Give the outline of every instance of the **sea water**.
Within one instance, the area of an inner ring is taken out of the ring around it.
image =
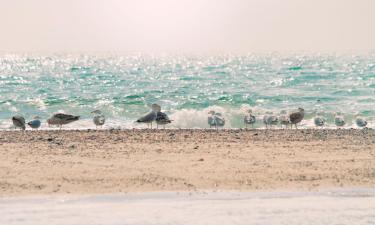
[[[372,128],[375,124],[375,51],[365,53],[291,53],[287,54],[267,53],[236,55],[227,54],[219,55],[157,55],[135,54],[7,54],[0,54],[0,129],[12,129],[11,116],[22,115],[29,121],[35,114],[42,118],[43,128],[47,128],[45,120],[57,111],[81,116],[81,120],[65,127],[69,129],[78,129],[93,128],[91,111],[99,109],[106,115],[107,122],[104,128],[140,128],[145,126],[133,122],[139,117],[149,111],[151,103],[158,103],[173,121],[169,128],[207,128],[207,112],[214,110],[224,115],[227,128],[243,128],[243,117],[246,110],[251,108],[257,117],[258,121],[255,127],[263,127],[262,116],[268,111],[277,116],[281,110],[293,111],[302,106],[306,112],[306,118],[302,123],[302,127],[313,127],[312,119],[319,112],[326,118],[327,127],[334,127],[334,113],[341,112],[347,121],[346,127],[355,127],[353,120],[357,114],[367,119]]]

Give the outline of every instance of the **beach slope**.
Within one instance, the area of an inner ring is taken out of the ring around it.
[[[156,191],[237,190],[241,191],[268,190],[317,190],[326,188],[351,187],[375,187],[375,131],[370,129],[360,130],[325,130],[149,130],[132,130],[74,131],[70,130],[54,131],[0,132],[0,196],[48,195],[57,194],[88,194]]]

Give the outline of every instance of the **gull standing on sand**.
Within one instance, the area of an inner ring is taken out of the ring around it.
[[[296,129],[298,129],[297,126],[297,124],[301,122],[303,120],[304,116],[304,109],[302,108],[298,108],[298,112],[291,113],[289,116],[289,119],[292,125],[291,124],[291,128],[294,123]]]
[[[95,110],[90,113],[94,115],[93,120],[93,121],[96,126],[96,130],[98,126],[102,127],[104,125],[105,121],[105,117],[100,110]]]
[[[208,112],[209,116],[208,117],[208,124],[210,127],[211,128],[212,126],[216,126],[215,120],[215,116],[213,115],[215,115],[215,111],[212,111],[212,110]]]
[[[165,125],[170,123],[172,122],[167,115],[168,114],[166,114],[162,112],[157,112],[156,122],[157,126],[157,129],[159,125],[162,125],[165,130]]]
[[[367,126],[367,122],[364,118],[358,117],[357,117],[355,121],[357,126],[363,128]]]
[[[290,123],[291,125],[289,117],[286,110],[282,110],[279,115],[279,119],[278,117],[280,123],[281,129],[283,126],[284,125],[287,129]]]
[[[15,128],[19,128],[23,130],[27,129],[26,128],[25,125],[25,121],[24,117],[16,115],[17,116],[13,116],[12,118],[13,126],[14,124]]]
[[[68,124],[75,121],[79,120],[80,116],[75,116],[63,113],[55,113],[52,117],[47,120],[48,125],[58,125],[60,128],[61,130],[62,126],[63,125]]]
[[[164,128],[165,130],[165,125],[170,123],[173,121],[171,120],[170,120],[166,113],[161,112],[161,106],[160,106],[156,104],[155,104],[154,108],[156,109],[156,116],[155,120],[157,125],[157,130],[159,125],[162,125]]]
[[[266,113],[263,118],[263,122],[266,126],[266,128],[267,130],[269,125],[270,127],[271,129],[272,127],[272,125],[277,125],[278,121],[278,117],[273,115],[273,113],[271,112],[266,112]]]
[[[29,121],[27,124],[33,129],[38,129],[41,125],[40,117],[39,116],[35,116],[34,115],[33,120]]]
[[[152,110],[148,113],[137,120],[136,122],[141,123],[146,123],[149,129],[150,125],[152,130],[152,123],[155,119],[156,120],[158,110],[162,109],[161,108],[158,104],[152,104],[151,108]]]
[[[225,124],[225,120],[221,113],[216,113],[215,111],[211,111],[207,114],[209,114],[208,121],[208,123],[211,129],[212,125],[213,126],[217,129],[219,128],[217,127],[223,127]]]
[[[322,117],[320,113],[317,113],[316,117],[314,119],[314,124],[318,127],[323,127],[325,123],[325,119]]]
[[[335,125],[338,127],[343,127],[345,125],[345,121],[343,116],[338,113],[335,113],[334,117],[335,116],[334,122],[335,120]]]
[[[249,125],[253,126],[251,127],[254,128],[254,125],[256,121],[256,117],[252,114],[252,110],[250,109],[248,110],[247,111],[247,115],[245,115],[244,119],[244,123],[247,129],[248,125]]]

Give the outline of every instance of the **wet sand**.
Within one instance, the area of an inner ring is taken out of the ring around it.
[[[369,225],[375,223],[375,189],[341,189],[322,192],[218,192],[192,193],[155,192],[82,196],[69,195],[57,196],[24,197],[10,198],[0,198],[0,224],[13,225],[35,224],[42,225],[61,225],[72,224],[76,225],[99,224],[113,225],[124,224],[133,224],[152,225],[156,224],[189,225],[244,225],[255,224],[259,225],[280,224],[316,225],[341,224]]]
[[[161,130],[49,131],[29,131],[25,132],[13,131],[0,132],[0,196],[50,195],[59,194],[89,194],[155,191],[180,191],[227,190],[246,191],[297,190],[311,191],[329,188],[375,187],[375,131],[371,129],[359,130],[221,130],[217,132],[213,130]]]

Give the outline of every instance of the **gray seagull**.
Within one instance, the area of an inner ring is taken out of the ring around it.
[[[48,125],[58,125],[60,128],[61,130],[62,126],[63,125],[68,124],[75,121],[79,120],[80,116],[75,116],[63,113],[55,113],[52,117],[47,120]]]
[[[301,122],[303,120],[304,116],[304,109],[302,108],[298,108],[298,112],[291,113],[289,116],[289,119],[292,125],[294,124],[296,129],[298,129],[297,126],[297,124]]]
[[[25,121],[24,117],[17,115],[15,116],[13,116],[12,119],[13,124],[15,127],[16,128],[21,128],[19,129],[24,130],[26,129],[25,125]]]
[[[143,116],[136,121],[136,122],[141,123],[146,123],[149,129],[150,125],[152,130],[152,122],[156,120],[158,110],[159,112],[161,108],[158,104],[152,104],[151,108],[152,110],[148,113]]]

